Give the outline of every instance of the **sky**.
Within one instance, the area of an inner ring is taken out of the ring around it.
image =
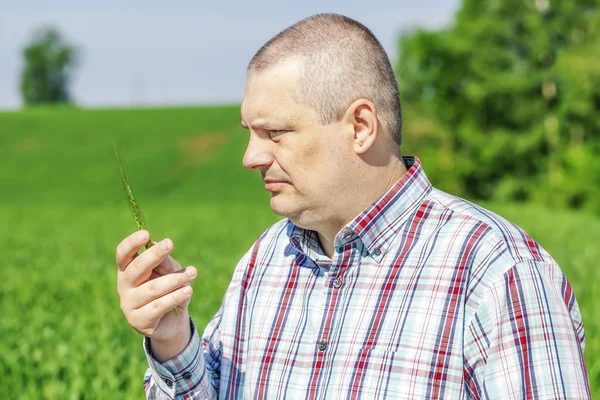
[[[396,58],[396,44],[399,33],[417,27],[438,28],[450,23],[458,6],[458,0],[370,0],[352,1],[310,0],[290,2],[268,0],[228,1],[179,0],[171,3],[157,0],[135,1],[106,0],[99,2],[68,0],[0,0],[0,109],[20,109],[19,76],[22,65],[22,49],[31,38],[36,28],[51,25],[57,27],[67,40],[80,49],[80,62],[72,81],[71,92],[77,104],[87,107],[113,107],[239,103],[243,96],[246,66],[253,55],[270,38],[288,26],[310,15],[323,12],[335,12],[353,18],[366,25],[380,40],[393,62]]]

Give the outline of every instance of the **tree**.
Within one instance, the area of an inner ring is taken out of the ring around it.
[[[29,105],[55,103],[70,103],[72,99],[69,92],[71,77],[77,61],[77,49],[66,42],[56,28],[42,28],[35,32],[32,42],[23,49],[24,65],[21,75],[20,88],[24,104]]]
[[[460,183],[460,193],[476,198],[515,200],[542,200],[556,205],[587,206],[600,211],[600,129],[600,67],[597,56],[600,52],[600,0],[503,0],[464,0],[451,27],[436,31],[418,30],[403,36],[399,41],[400,55],[396,67],[401,93],[407,102],[417,104],[432,114],[445,128],[454,158],[453,175]]]

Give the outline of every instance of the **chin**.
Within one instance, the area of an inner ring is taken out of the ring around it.
[[[290,220],[294,220],[294,217],[300,214],[300,211],[297,206],[296,206],[289,201],[289,199],[285,199],[284,196],[278,195],[274,195],[270,201],[270,207],[274,213],[280,216],[289,218]]]
[[[282,216],[287,217],[289,213],[289,206],[286,206],[286,202],[281,200],[280,195],[274,195],[270,200],[270,207],[275,214]]]
[[[289,199],[286,201],[282,198],[275,196],[271,198],[270,206],[273,212],[278,215],[289,219],[292,223],[301,228],[306,229],[315,229],[316,225],[315,222],[313,213],[309,212],[305,205],[303,205],[289,201]]]

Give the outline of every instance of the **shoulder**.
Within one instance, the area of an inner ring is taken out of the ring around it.
[[[528,265],[537,270],[539,274],[556,282],[565,280],[563,272],[552,256],[522,228],[515,223],[488,209],[462,198],[434,189],[426,199],[432,203],[430,207],[433,213],[444,215],[444,225],[439,228],[447,238],[448,247],[461,254],[461,258],[468,269],[467,280],[467,301],[477,303],[488,294],[493,287],[502,283],[515,267],[521,265]]]
[[[505,290],[512,285],[521,287],[524,292],[536,292],[549,290],[572,303],[572,290],[564,273],[554,258],[520,226],[483,207],[453,195],[434,189],[428,199],[434,204],[430,207],[438,212],[449,215],[448,220],[456,222],[448,228],[451,235],[459,235],[468,230],[472,232],[475,227],[479,227],[480,237],[469,263],[466,305],[472,312],[493,293]],[[578,314],[577,306],[572,304],[568,308],[574,315]],[[462,240],[459,245],[465,246],[466,240]]]
[[[515,223],[488,209],[467,200],[433,188],[427,200],[433,203],[431,207],[434,212],[446,215],[444,228],[456,235],[464,234],[465,240],[475,235],[479,239],[478,248],[486,249],[495,256],[501,259],[507,270],[517,264],[531,260],[541,263],[556,263],[551,255],[521,227]],[[480,255],[488,257],[492,254],[484,254]]]

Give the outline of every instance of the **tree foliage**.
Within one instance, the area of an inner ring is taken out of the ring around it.
[[[600,142],[600,0],[503,0],[464,0],[451,26],[438,31],[416,30],[401,37],[399,43],[399,58],[396,68],[402,98],[431,114],[442,127],[432,140],[413,137],[414,150],[425,154],[442,186],[474,198],[545,201],[556,205],[584,206],[600,210]],[[441,172],[436,157],[451,160],[446,166],[452,169],[451,178],[447,171]]]
[[[24,66],[21,75],[20,87],[23,103],[27,105],[58,103],[70,103],[72,99],[69,92],[71,77],[77,61],[77,49],[66,42],[57,29],[53,28],[43,28],[35,32],[33,39],[23,50]]]

